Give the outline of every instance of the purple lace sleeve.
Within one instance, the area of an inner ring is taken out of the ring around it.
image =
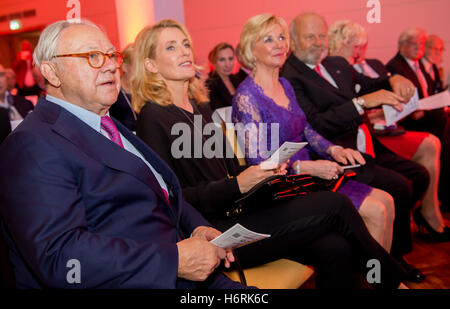
[[[241,149],[245,149],[245,157],[248,165],[256,165],[265,160],[264,159],[265,155],[260,152],[258,140],[262,132],[259,132],[259,125],[262,121],[260,110],[258,109],[256,99],[253,94],[251,87],[246,86],[250,83],[245,83],[246,79],[238,88],[233,98],[232,111],[232,120],[235,126],[238,142],[240,143]]]
[[[334,145],[334,144],[330,142],[315,131],[307,121],[304,131],[305,137],[309,144],[311,148],[312,149],[318,154],[325,158],[333,160],[326,152],[328,148]]]

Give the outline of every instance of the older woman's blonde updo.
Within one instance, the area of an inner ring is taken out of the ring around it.
[[[156,59],[156,51],[160,33],[164,28],[178,28],[186,37],[193,47],[191,38],[185,27],[181,24],[174,20],[168,19],[160,21],[154,25],[144,28],[138,35],[134,44],[134,75],[132,81],[132,106],[138,114],[148,100],[160,105],[167,105],[172,104],[173,98],[164,80],[159,73],[153,73],[147,70],[144,65],[147,58]],[[207,90],[201,81],[194,76],[189,82],[188,90],[190,99],[194,99],[198,103],[208,102]]]
[[[357,45],[365,45],[367,42],[367,33],[363,27],[357,23],[349,20],[342,20],[334,23],[330,28],[328,32],[329,40],[329,53],[331,56],[335,55],[339,55],[344,45],[354,44]]]
[[[244,66],[250,69],[255,69],[255,61],[253,53],[253,47],[255,43],[266,35],[271,30],[274,25],[278,24],[283,30],[284,34],[286,38],[286,41],[289,45],[289,35],[287,29],[287,25],[283,18],[278,17],[273,14],[266,13],[255,16],[249,19],[245,24],[242,31],[240,38],[240,47],[239,51],[242,62]]]

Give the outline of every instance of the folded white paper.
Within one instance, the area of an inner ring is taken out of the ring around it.
[[[213,244],[224,249],[233,249],[239,247],[270,237],[271,235],[267,234],[263,234],[257,233],[247,229],[238,223],[214,239],[210,241]]]
[[[450,106],[450,94],[448,90],[442,92],[428,97],[420,100],[419,103],[419,109],[422,110],[429,110],[436,109],[448,106]]]
[[[285,142],[279,149],[272,154],[270,158],[265,161],[261,163],[260,168],[266,170],[275,169],[292,157],[296,153],[308,144],[307,142],[296,143],[294,142]]]
[[[384,105],[382,106],[385,117],[386,125],[390,126],[394,124],[398,121],[404,118],[409,115],[415,111],[419,108],[419,99],[417,89],[416,87],[415,93],[408,103],[403,105],[403,110],[400,112],[396,110],[396,109],[389,105]]]

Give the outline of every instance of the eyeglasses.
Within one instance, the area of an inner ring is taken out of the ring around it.
[[[106,56],[108,56],[115,64],[116,62],[117,67],[121,67],[121,66],[123,62],[123,56],[120,52],[104,53],[100,51],[90,51],[92,52],[80,53],[70,54],[56,55],[53,57],[80,57],[85,58],[88,60],[88,64],[93,68],[97,69],[103,67],[104,64],[106,60]]]

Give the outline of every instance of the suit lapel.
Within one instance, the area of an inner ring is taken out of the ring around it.
[[[421,97],[423,96],[421,87],[419,82],[417,76],[408,63],[400,53],[397,53],[396,57],[403,68],[403,70],[405,77],[409,79],[416,87],[418,90],[419,94],[422,94]]]
[[[152,188],[152,189],[166,204],[167,201],[158,182],[153,174],[146,164],[139,158],[103,136],[102,134],[96,131],[72,114],[61,107],[48,101],[44,100],[44,104],[40,104],[36,111],[48,116],[47,120],[54,120],[52,130],[62,136],[75,145],[79,149],[86,153],[90,157],[102,163],[110,168],[132,175]],[[132,133],[128,134],[121,124],[119,131],[134,145],[137,139],[136,136],[130,141]],[[152,166],[160,166],[156,158],[148,153],[144,156]],[[172,177],[167,177],[166,181],[171,180]]]
[[[315,84],[321,88],[334,92],[339,95],[348,98],[340,89],[336,88],[332,85],[315,71],[311,69],[305,64],[292,54],[289,58],[288,61],[292,67],[302,75],[312,80]],[[328,68],[322,63],[333,78],[335,78]],[[335,80],[338,86],[339,88],[339,83]]]
[[[333,90],[338,94],[347,98],[351,98],[354,92],[354,90],[350,89],[349,90],[347,86],[350,84],[353,85],[352,83],[348,83],[348,82],[343,75],[344,73],[337,67],[331,63],[330,64],[329,58],[325,58],[322,64],[334,80],[338,88],[333,87]]]

